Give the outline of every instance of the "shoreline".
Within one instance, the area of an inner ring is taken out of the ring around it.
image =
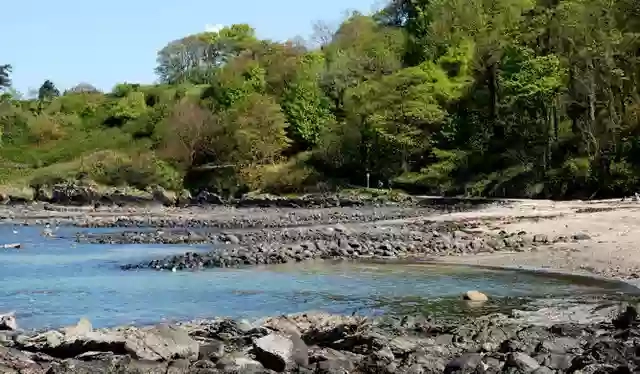
[[[89,321],[82,319],[76,326],[25,335],[19,332],[0,331],[0,372],[15,373],[219,373],[262,373],[285,372],[324,373],[424,373],[477,370],[547,373],[580,370],[590,372],[627,364],[630,371],[636,370],[637,353],[623,348],[634,344],[640,328],[636,310],[625,301],[578,301],[569,305],[541,304],[537,310],[515,311],[510,315],[492,314],[466,320],[454,325],[431,320],[427,316],[379,317],[346,316],[311,313],[261,318],[252,322],[222,318],[147,326],[94,329]],[[313,243],[315,248],[300,246],[293,249],[286,262],[304,261],[306,257],[365,258],[360,253],[383,251],[382,261],[443,266],[456,266],[525,272],[633,287],[623,270],[616,273],[574,272],[572,262],[554,254],[558,247],[574,247],[568,254],[580,253],[597,265],[610,252],[597,253],[610,242],[601,240],[607,232],[592,230],[616,219],[634,223],[640,209],[632,206],[617,211],[612,201],[589,204],[574,202],[523,201],[486,206],[458,212],[412,211],[405,218],[389,217],[390,208],[337,208],[331,216],[326,209],[173,209],[157,208],[148,215],[178,224],[191,219],[220,223],[219,227],[200,228],[182,227],[190,236],[201,235],[206,243],[219,245],[229,253],[238,253],[238,248],[265,250],[249,253],[264,253],[300,243]],[[98,235],[97,239],[117,242],[154,242],[179,237],[156,227],[152,235],[136,237]],[[117,209],[106,217],[134,217],[146,214],[139,210]],[[76,213],[66,215],[89,223],[103,220],[105,216]],[[33,220],[44,212],[33,209],[24,215]],[[535,267],[544,260],[553,262],[554,268]],[[633,253],[634,248],[618,245],[625,254]],[[299,226],[301,216],[312,224]],[[422,254],[424,260],[415,260],[414,253]],[[634,243],[632,235],[625,238],[625,243]],[[584,230],[574,230],[576,221]],[[499,258],[520,261],[514,264]],[[260,227],[248,223],[268,223]],[[150,225],[157,221],[142,219]],[[173,256],[183,262],[184,256]],[[628,298],[636,300],[635,292]]]
[[[0,369],[4,373],[202,373],[407,373],[431,373],[484,370],[497,373],[506,370],[519,373],[590,372],[612,368],[637,370],[638,354],[633,348],[635,336],[640,333],[640,324],[635,306],[603,304],[584,304],[517,312],[511,315],[495,314],[475,318],[459,323],[439,323],[424,316],[382,317],[343,316],[314,312],[263,318],[252,322],[222,318],[138,327],[126,326],[108,329],[94,329],[88,320],[82,319],[74,326],[27,335],[0,330]]]

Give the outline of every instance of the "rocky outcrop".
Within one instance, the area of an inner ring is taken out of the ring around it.
[[[568,323],[543,325],[531,325],[522,320],[496,315],[477,318],[465,323],[439,324],[422,317],[381,318],[349,317],[316,313],[270,318],[254,324],[224,319],[186,323],[176,326],[137,328],[132,327],[100,331],[90,330],[86,324],[59,331],[51,331],[33,336],[16,336],[0,345],[0,371],[4,373],[307,373],[612,373],[633,373],[640,369],[640,329],[635,308],[630,306],[611,321],[585,324]],[[595,321],[599,318],[603,308],[592,309]]]

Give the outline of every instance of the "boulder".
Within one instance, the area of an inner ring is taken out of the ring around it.
[[[180,206],[186,206],[190,204],[193,198],[189,190],[183,190],[177,195],[176,200],[176,204]]]
[[[99,200],[100,194],[98,193],[90,186],[71,183],[65,183],[63,184],[58,184],[53,186],[51,192],[51,197],[50,202],[57,204],[89,205],[94,203],[95,201]]]
[[[508,368],[509,367],[516,368],[523,372],[527,373],[532,372],[540,368],[540,364],[533,358],[524,353],[520,352],[513,352],[508,355],[506,364]]]
[[[172,206],[176,204],[177,198],[175,193],[168,191],[163,188],[159,186],[156,186],[150,190],[154,200],[160,203],[165,206]]]
[[[3,315],[0,315],[0,330],[5,330],[14,331],[18,329],[18,326],[15,314],[11,313]]]
[[[208,360],[212,362],[216,362],[222,358],[225,354],[225,346],[224,342],[215,340],[209,343],[200,345],[199,350],[199,360]]]
[[[62,330],[63,333],[68,336],[83,336],[92,332],[93,330],[91,322],[85,318],[81,318],[77,324],[73,326],[64,328]]]
[[[197,359],[198,355],[199,347],[198,343],[191,338],[186,331],[178,327],[169,325],[161,325],[145,330],[133,328],[124,331],[124,347],[127,353],[138,359],[154,361],[165,360],[176,358]]]
[[[42,352],[58,358],[71,358],[89,352],[109,352],[119,355],[129,354],[135,359],[154,361],[163,361],[180,358],[197,359],[199,346],[183,329],[173,326],[161,325],[146,329],[130,328],[123,330],[105,333],[91,330],[90,322],[81,320],[78,325],[58,331],[52,330],[32,337],[20,343],[22,349],[33,352]]]
[[[224,200],[218,195],[207,191],[200,191],[195,198],[195,202],[199,204],[205,204],[220,205],[224,204]]]
[[[222,358],[216,365],[217,368],[221,370],[225,373],[245,373],[249,374],[254,373],[260,373],[264,372],[264,368],[259,362],[248,357],[242,354],[237,353],[235,354],[229,355]]]
[[[288,336],[278,333],[272,333],[254,341],[254,352],[257,359],[264,367],[278,372],[282,372],[286,370],[291,369],[297,366],[307,366],[308,362],[308,349],[305,343],[299,337],[293,336]]]
[[[463,300],[465,300],[475,302],[483,302],[488,301],[488,296],[478,291],[473,290],[471,291],[467,291],[463,296]]]
[[[591,236],[586,233],[582,232],[579,232],[572,235],[572,239],[578,241],[591,239]]]

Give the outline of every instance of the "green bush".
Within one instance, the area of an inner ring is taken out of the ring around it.
[[[161,186],[167,189],[174,190],[178,190],[182,188],[182,175],[167,163],[150,154],[141,154],[133,156],[126,155],[115,152],[104,152],[93,159],[88,167],[88,172],[89,178],[101,184],[113,186],[131,186],[142,190],[152,186]]]

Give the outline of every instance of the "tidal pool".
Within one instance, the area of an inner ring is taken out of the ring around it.
[[[339,313],[380,314],[422,313],[437,316],[446,316],[482,313],[523,305],[531,300],[553,297],[573,297],[581,295],[614,295],[626,290],[616,285],[520,272],[418,264],[390,264],[337,261],[326,261],[237,269],[224,269],[193,272],[120,271],[119,265],[182,252],[209,249],[205,246],[113,245],[77,244],[73,239],[78,228],[64,227],[56,230],[54,238],[42,237],[42,227],[1,225],[0,233],[3,243],[21,242],[23,249],[0,249],[0,313],[16,311],[20,326],[26,329],[56,327],[72,324],[82,317],[89,318],[97,328],[128,324],[149,324],[167,320],[185,320],[222,316],[238,318],[252,318],[316,310]],[[460,301],[460,294],[473,288],[491,295],[492,301],[479,310]]]

